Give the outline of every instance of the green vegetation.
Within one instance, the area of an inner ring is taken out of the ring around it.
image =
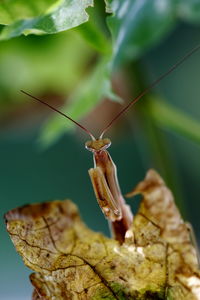
[[[1,76],[0,80],[1,96],[5,98],[13,98],[9,101],[22,102],[21,94],[15,93],[23,87],[31,90],[34,94],[51,93],[69,95],[67,103],[62,109],[78,121],[95,107],[99,101],[106,97],[114,101],[119,101],[119,97],[112,91],[111,83],[112,77],[123,65],[140,58],[143,53],[155,45],[174,28],[179,19],[193,23],[200,23],[200,5],[198,1],[173,1],[167,0],[159,1],[155,0],[142,2],[127,0],[122,2],[118,0],[106,1],[105,6],[91,0],[84,1],[80,0],[68,0],[58,1],[44,0],[37,3],[33,1],[6,1],[0,5],[1,41],[0,58]],[[162,101],[153,103],[154,100],[152,96],[152,104],[148,114],[155,122],[180,133],[199,142],[200,138],[199,123],[191,120],[184,113],[185,128],[180,128],[180,117],[181,113],[178,109],[166,108],[166,104]],[[60,136],[66,129],[71,128],[74,124],[67,123],[58,116],[53,116],[44,127],[41,136],[43,143],[50,144]],[[62,31],[67,31],[62,34],[49,36],[20,38],[12,40],[13,37],[33,34],[37,35],[54,34]],[[10,68],[20,69],[20,76],[16,74],[7,74]],[[180,116],[173,118],[173,126],[169,117],[170,113]],[[3,103],[4,110],[9,102]],[[54,60],[49,60],[54,52]],[[95,58],[95,62],[91,65],[90,61]]]

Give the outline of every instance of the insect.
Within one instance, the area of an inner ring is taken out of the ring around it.
[[[110,223],[113,237],[121,243],[124,241],[125,234],[131,225],[133,217],[129,207],[125,202],[120,190],[117,175],[116,167],[110,155],[107,150],[110,147],[111,143],[110,139],[104,137],[105,134],[115,121],[119,119],[121,115],[125,113],[128,109],[138,101],[155,86],[183,63],[187,59],[193,54],[200,49],[200,45],[198,45],[188,53],[174,65],[157,79],[140,94],[126,105],[109,123],[102,131],[99,137],[95,138],[89,130],[67,115],[44,101],[22,90],[21,92],[30,97],[36,100],[65,117],[86,132],[90,136],[91,140],[86,142],[85,147],[93,153],[94,161],[94,168],[89,169],[89,174],[97,200],[101,208],[103,213]]]

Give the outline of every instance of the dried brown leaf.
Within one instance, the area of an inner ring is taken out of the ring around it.
[[[70,200],[50,202],[25,206],[11,211],[6,214],[7,228],[13,242],[17,250],[22,257],[26,265],[36,272],[29,276],[35,289],[32,299],[39,300],[55,299],[59,300],[70,299],[74,300],[127,299],[136,299],[140,300],[149,299],[192,300],[200,300],[200,278],[198,264],[195,249],[191,243],[187,226],[183,221],[173,201],[173,196],[160,177],[155,171],[150,170],[143,182],[139,183],[131,194],[142,193],[144,197],[131,227],[126,233],[125,241],[121,246],[117,241],[107,238],[101,234],[89,230],[81,220],[75,205]]]
[[[166,255],[167,277],[167,283],[169,299],[176,299],[195,300],[200,299],[200,274],[197,256],[198,254],[195,248],[192,244],[190,235],[190,231],[187,224],[183,220],[174,202],[173,196],[170,190],[166,186],[163,180],[158,173],[153,170],[149,170],[144,181],[140,182],[132,192],[127,195],[132,196],[141,193],[144,197],[141,203],[138,215],[144,216],[148,220],[157,227],[160,232],[159,237],[166,242]],[[144,229],[143,225],[141,229],[142,222],[139,222],[139,227],[134,226],[133,230],[138,239],[140,239]],[[153,237],[149,237],[149,241],[154,239]],[[150,230],[150,234],[154,233]]]

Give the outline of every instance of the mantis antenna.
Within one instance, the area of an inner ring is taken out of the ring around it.
[[[158,78],[150,85],[146,88],[136,97],[125,106],[108,124],[103,130],[101,134],[99,139],[102,139],[105,133],[112,125],[118,118],[120,118],[122,114],[126,112],[129,108],[137,102],[144,96],[154,87],[158,85],[160,81],[161,81],[177,68],[186,60],[196,52],[200,49],[200,44],[194,48],[190,51],[168,70]],[[60,111],[46,102],[28,93],[23,90],[21,90],[21,92],[30,97],[47,106],[61,115],[65,117],[81,128],[83,130],[90,136],[92,140],[96,140],[96,139],[89,130],[76,121],[64,113]]]
[[[105,133],[112,125],[118,118],[120,118],[123,113],[124,113],[133,105],[138,101],[145,95],[154,87],[158,85],[160,81],[166,77],[172,72],[176,69],[186,60],[196,52],[200,49],[200,44],[198,45],[190,51],[168,70],[158,78],[149,86],[143,90],[140,94],[131,101],[114,117],[108,124],[101,133],[100,138],[101,139]]]
[[[82,129],[91,137],[92,141],[87,141],[85,145],[86,149],[93,152],[94,164],[94,168],[89,169],[89,174],[98,203],[104,215],[110,221],[113,236],[122,244],[125,238],[125,234],[132,224],[133,217],[130,208],[126,204],[119,187],[117,176],[117,169],[109,153],[106,149],[110,146],[111,142],[109,139],[103,138],[104,133],[108,130],[113,123],[134,104],[174,70],[195,52],[200,49],[200,44],[194,48],[168,70],[163,74],[141,93],[124,107],[108,124],[102,132],[99,138],[97,139],[92,135],[90,131],[67,115],[44,101],[22,90],[21,92],[30,97],[45,105],[71,121]]]
[[[61,111],[60,111],[46,102],[32,95],[27,92],[23,91],[25,90],[20,90],[22,93],[36,100],[50,108],[55,111],[61,115],[65,117],[81,128],[83,130],[93,139],[91,140],[96,140],[95,138],[89,130],[76,121],[74,120],[70,117]]]

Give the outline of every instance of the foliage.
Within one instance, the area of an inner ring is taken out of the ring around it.
[[[9,0],[5,1],[1,1],[0,8],[0,24],[5,25],[9,25],[14,23],[17,21],[24,19],[36,17],[39,15],[44,14],[53,8],[53,6],[57,6],[59,1],[47,0],[43,0],[35,2],[34,1],[30,1],[28,2],[24,0],[15,0],[7,1]]]
[[[200,23],[200,8],[199,1],[159,0],[145,1],[129,0],[122,1],[116,0],[107,0],[105,6],[106,14],[96,1],[94,8],[87,9],[94,4],[92,0],[62,0],[54,2],[49,0],[37,2],[33,1],[6,1],[0,5],[0,21],[2,25],[0,39],[5,40],[16,36],[33,34],[40,35],[57,33],[71,29],[66,36],[67,40],[58,38],[46,38],[46,47],[38,47],[33,44],[37,42],[42,43],[44,37],[39,40],[29,39],[33,51],[23,53],[18,62],[21,73],[20,78],[13,75],[14,83],[13,94],[23,86],[34,93],[42,92],[40,82],[44,91],[50,89],[54,92],[59,90],[65,94],[71,93],[70,99],[63,108],[72,118],[79,119],[89,112],[104,96],[116,101],[120,99],[114,95],[111,86],[111,79],[114,71],[126,62],[137,59],[148,49],[156,44],[168,34],[174,27],[179,19],[195,23]],[[41,136],[45,144],[53,143],[66,129],[71,128],[72,124],[66,126],[66,122],[58,117],[52,117],[45,126]],[[1,84],[2,90],[11,95],[12,91],[7,88],[11,78],[6,76],[8,66],[15,62],[11,61],[7,62],[5,58],[7,54],[2,50],[0,64],[5,70]],[[78,84],[85,67],[93,55],[98,56],[97,61],[82,81]],[[56,46],[59,51],[63,48],[63,55],[55,52],[55,62],[49,63],[48,55],[51,55],[51,51],[56,51]],[[25,44],[24,39],[10,41],[10,50],[13,44],[23,48]],[[87,51],[84,42],[77,42],[77,36],[81,37],[94,48]],[[37,59],[32,58],[33,65],[27,66],[27,54],[29,60],[38,50]],[[188,130],[191,134],[186,133],[187,137],[192,137],[193,126],[192,122]],[[66,67],[60,71],[58,65],[62,64],[66,62]],[[185,134],[185,130],[178,130],[180,134]],[[173,129],[177,130],[179,126],[174,124]],[[169,122],[165,122],[165,126],[169,126]],[[27,77],[27,67],[30,72]],[[179,122],[177,118],[174,123]],[[37,77],[41,75],[41,80]],[[77,29],[72,31],[73,27]],[[67,51],[65,56],[64,51]]]
[[[20,107],[32,105],[27,97],[20,95],[19,90],[23,89],[47,101],[51,98],[63,100],[61,110],[78,121],[89,113],[102,99],[107,98],[116,102],[123,102],[111,81],[120,74],[124,85],[130,95],[132,91],[129,82],[137,90],[148,81],[148,75],[145,68],[142,76],[138,76],[142,71],[140,61],[145,53],[160,44],[176,27],[180,21],[198,26],[200,22],[200,0],[105,0],[105,2],[96,0],[42,0],[38,1],[12,0],[2,0],[0,6],[0,75],[1,105],[0,116],[15,116],[15,112],[19,112]],[[166,149],[167,137],[162,133],[169,130],[199,145],[200,141],[200,122],[192,117],[188,109],[179,109],[174,103],[170,105],[169,100],[150,92],[137,107],[134,122],[138,148],[142,157],[145,148],[150,158],[154,158],[155,164],[166,176],[167,182],[173,181],[177,190],[176,169],[174,161],[169,159]],[[71,129],[75,126],[59,115],[51,114],[43,125],[39,139],[43,145],[48,146],[59,139],[67,130]],[[108,291],[113,290],[121,300],[128,291],[124,287],[124,281],[120,279],[110,285]],[[103,248],[104,244],[112,244],[112,254],[115,242],[90,231],[81,222],[81,231],[89,232]],[[181,254],[186,248],[177,246],[177,255],[171,264],[175,266],[180,260],[187,258],[187,253]],[[152,148],[140,143],[136,130],[144,135],[146,140],[151,140],[149,144],[154,144]],[[18,247],[27,250],[17,233],[12,240],[19,242]],[[185,150],[187,156],[185,162],[193,168],[191,162],[194,158]],[[32,279],[36,286],[43,278],[33,274]],[[58,270],[63,257],[60,258],[60,253],[55,253]],[[184,287],[188,285],[187,278],[178,274]],[[41,239],[35,239],[33,248],[43,254],[39,246],[35,245]],[[40,257],[36,255],[39,263],[48,263],[48,255],[39,262]],[[186,262],[183,269],[188,274],[191,270]],[[174,298],[174,290],[170,290],[168,296],[170,300]],[[52,239],[48,246],[56,252],[55,245],[51,245]],[[178,292],[177,299],[182,299],[182,290]],[[102,288],[106,298],[105,284],[101,282]],[[152,249],[153,260],[159,259]],[[29,254],[32,260],[35,254],[31,249]],[[191,172],[195,173],[195,168],[199,171],[197,163]],[[81,249],[82,245],[78,249],[72,247],[74,252]],[[69,238],[73,240],[75,236],[69,234]],[[124,77],[123,69],[128,74]],[[68,208],[75,206],[68,203]],[[165,256],[162,272],[166,262]],[[85,261],[82,266],[84,271],[85,265]],[[132,272],[127,279],[131,279]],[[193,48],[188,44],[188,49]],[[164,136],[159,139],[159,134]],[[149,164],[154,160],[149,159]],[[111,266],[109,261],[106,266]],[[121,252],[121,246],[117,245]],[[103,264],[102,272],[105,272]],[[88,251],[80,254],[85,255]],[[159,127],[165,131],[158,130]],[[182,201],[180,196],[178,202]],[[173,151],[177,152],[174,146]],[[80,282],[75,280],[76,284]]]
[[[32,33],[39,34],[49,34],[55,33],[75,27],[87,21],[88,19],[88,15],[84,9],[93,4],[93,0],[88,0],[84,1],[78,0],[61,0],[53,4],[47,5],[49,1],[46,1],[47,8],[42,14],[39,9],[36,14],[35,7],[35,2],[31,3],[29,1],[29,9],[32,3],[32,7],[34,18],[30,18],[30,13],[28,9],[26,12],[27,5],[27,1],[22,1],[17,9],[17,13],[15,6],[11,3],[17,1],[10,1],[10,5],[8,5],[7,10],[10,9],[9,13],[14,17],[9,20],[9,26],[4,27],[1,34],[1,39],[6,39],[18,36],[22,34],[28,34]],[[7,22],[4,20],[2,20],[1,24]],[[1,10],[5,9],[4,5]],[[22,16],[21,11],[24,11]],[[2,16],[4,16],[3,11],[2,12]],[[21,10],[22,7],[25,10]],[[20,21],[16,21],[17,18]]]
[[[91,74],[84,80],[76,91],[70,97],[66,106],[63,106],[62,110],[67,111],[67,114],[71,116],[76,120],[82,115],[86,114],[90,111],[92,106],[97,105],[98,102],[105,97],[107,97],[114,101],[120,101],[120,98],[112,92],[110,78],[110,71],[109,66],[106,60],[101,60],[97,65]],[[50,143],[60,136],[59,135],[67,129],[75,125],[71,122],[66,122],[66,119],[61,118],[60,115],[55,115],[44,127],[41,138],[45,145]]]
[[[149,170],[144,180],[138,184],[129,195],[143,194],[143,200],[130,228],[126,233],[124,240],[121,245],[117,240],[107,238],[101,234],[94,232],[87,228],[80,218],[76,207],[70,200],[49,202],[38,204],[28,205],[12,210],[5,215],[8,231],[17,251],[22,257],[26,265],[37,273],[31,274],[30,279],[38,295],[48,299],[55,298],[60,300],[69,299],[108,299],[112,300],[119,299],[141,300],[152,299],[195,300],[199,299],[200,279],[196,251],[191,242],[187,224],[183,220],[174,202],[173,195],[157,172]]]
[[[150,116],[157,125],[163,128],[167,128],[180,134],[193,141],[193,142],[200,143],[200,134],[199,136],[200,128],[200,123],[196,120],[194,119],[190,116],[180,111],[168,104],[164,101],[160,99],[156,99],[156,97],[149,99],[150,100],[148,104],[148,111],[150,115]]]

